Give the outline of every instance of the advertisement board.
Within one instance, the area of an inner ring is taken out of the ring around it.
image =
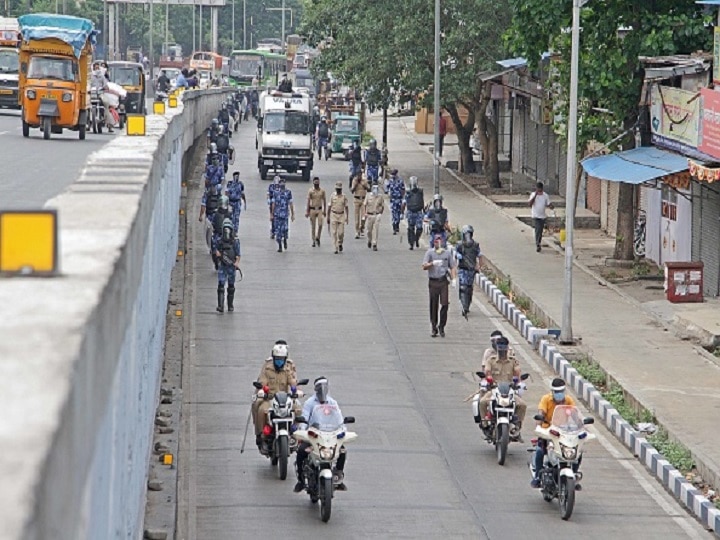
[[[700,100],[695,92],[654,84],[651,89],[651,129],[653,136],[668,140],[674,141],[693,148],[697,148],[698,142],[700,111]]]
[[[716,158],[720,159],[720,92],[706,88],[701,89],[702,111],[702,118],[700,124],[700,132],[698,149],[704,153]]]

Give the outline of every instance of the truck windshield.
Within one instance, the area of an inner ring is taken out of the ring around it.
[[[18,73],[19,68],[18,57],[18,53],[14,51],[4,51],[0,50],[0,72],[5,73]]]
[[[109,72],[110,80],[115,83],[122,86],[140,86],[140,70],[135,67],[121,67],[109,66]]]
[[[52,79],[64,81],[74,81],[73,65],[71,59],[51,57],[34,56],[30,58],[27,77],[33,79]]]
[[[308,134],[308,116],[302,112],[296,111],[287,111],[283,112],[274,112],[266,114],[264,122],[264,128],[267,133],[281,132],[296,134]]]

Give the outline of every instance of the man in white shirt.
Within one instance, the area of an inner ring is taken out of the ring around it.
[[[541,241],[546,219],[546,208],[555,209],[549,197],[543,190],[544,186],[542,182],[537,182],[536,191],[532,193],[527,203],[531,208],[531,214],[533,219],[535,234],[536,251],[541,252]]]

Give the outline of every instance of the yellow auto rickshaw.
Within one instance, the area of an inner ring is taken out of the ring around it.
[[[126,97],[121,98],[118,111],[120,118],[120,128],[122,129],[126,120],[127,114],[146,114],[146,103],[145,99],[146,87],[146,80],[144,68],[140,63],[121,61],[112,61],[108,63],[108,72],[110,81],[123,87],[127,93]]]

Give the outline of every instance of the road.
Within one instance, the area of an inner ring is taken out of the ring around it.
[[[31,129],[29,138],[22,138],[20,112],[6,109],[0,109],[0,154],[3,163],[2,178],[0,182],[0,210],[17,209],[35,209],[43,206],[45,202],[63,191],[77,179],[89,155],[103,146],[115,136],[106,132],[99,136],[88,132],[84,141],[78,140],[78,133],[66,130],[61,134],[53,134],[49,141],[43,140],[40,129]]]
[[[472,377],[492,330],[502,328],[516,348],[524,371],[533,374],[527,395],[530,416],[553,375],[477,292],[469,323],[461,318],[453,289],[447,338],[431,339],[427,311],[427,280],[420,268],[422,252],[412,251],[391,232],[388,216],[384,216],[378,253],[367,249],[365,240],[346,233],[345,252],[335,256],[325,228],[321,248],[312,248],[304,207],[308,185],[296,178],[287,182],[295,197],[296,221],[291,225],[289,251],[278,254],[269,232],[264,183],[256,172],[253,127],[245,123],[232,141],[238,151],[237,168],[246,184],[249,210],[241,215],[242,266],[245,279],[237,285],[236,310],[231,314],[216,314],[216,280],[197,219],[198,191],[192,195],[189,255],[193,274],[189,276],[190,358],[185,367],[183,394],[183,426],[179,468],[188,481],[182,502],[189,514],[189,538],[216,540],[265,537],[324,538],[466,538],[511,539],[530,538],[542,530],[543,537],[597,539],[617,538],[652,539],[706,538],[710,536],[653,481],[631,455],[600,425],[594,429],[600,440],[588,446],[583,464],[584,490],[578,494],[575,512],[569,522],[561,521],[556,502],[548,504],[529,485],[526,445],[512,444],[505,467],[497,466],[493,449],[481,439],[465,398],[478,387]],[[348,447],[346,478],[349,491],[335,494],[331,522],[323,525],[306,494],[293,494],[294,476],[278,481],[268,460],[255,451],[251,426],[245,453],[239,453],[255,378],[276,339],[287,340],[300,377],[328,376],[331,394],[338,400],[345,415],[355,415],[358,440]],[[337,179],[347,186],[346,162],[334,159],[316,165],[315,171],[328,193]],[[403,163],[403,148],[394,148],[395,163],[405,177],[414,172],[430,194],[431,170],[423,164]],[[525,440],[531,439],[530,419],[524,429]]]

